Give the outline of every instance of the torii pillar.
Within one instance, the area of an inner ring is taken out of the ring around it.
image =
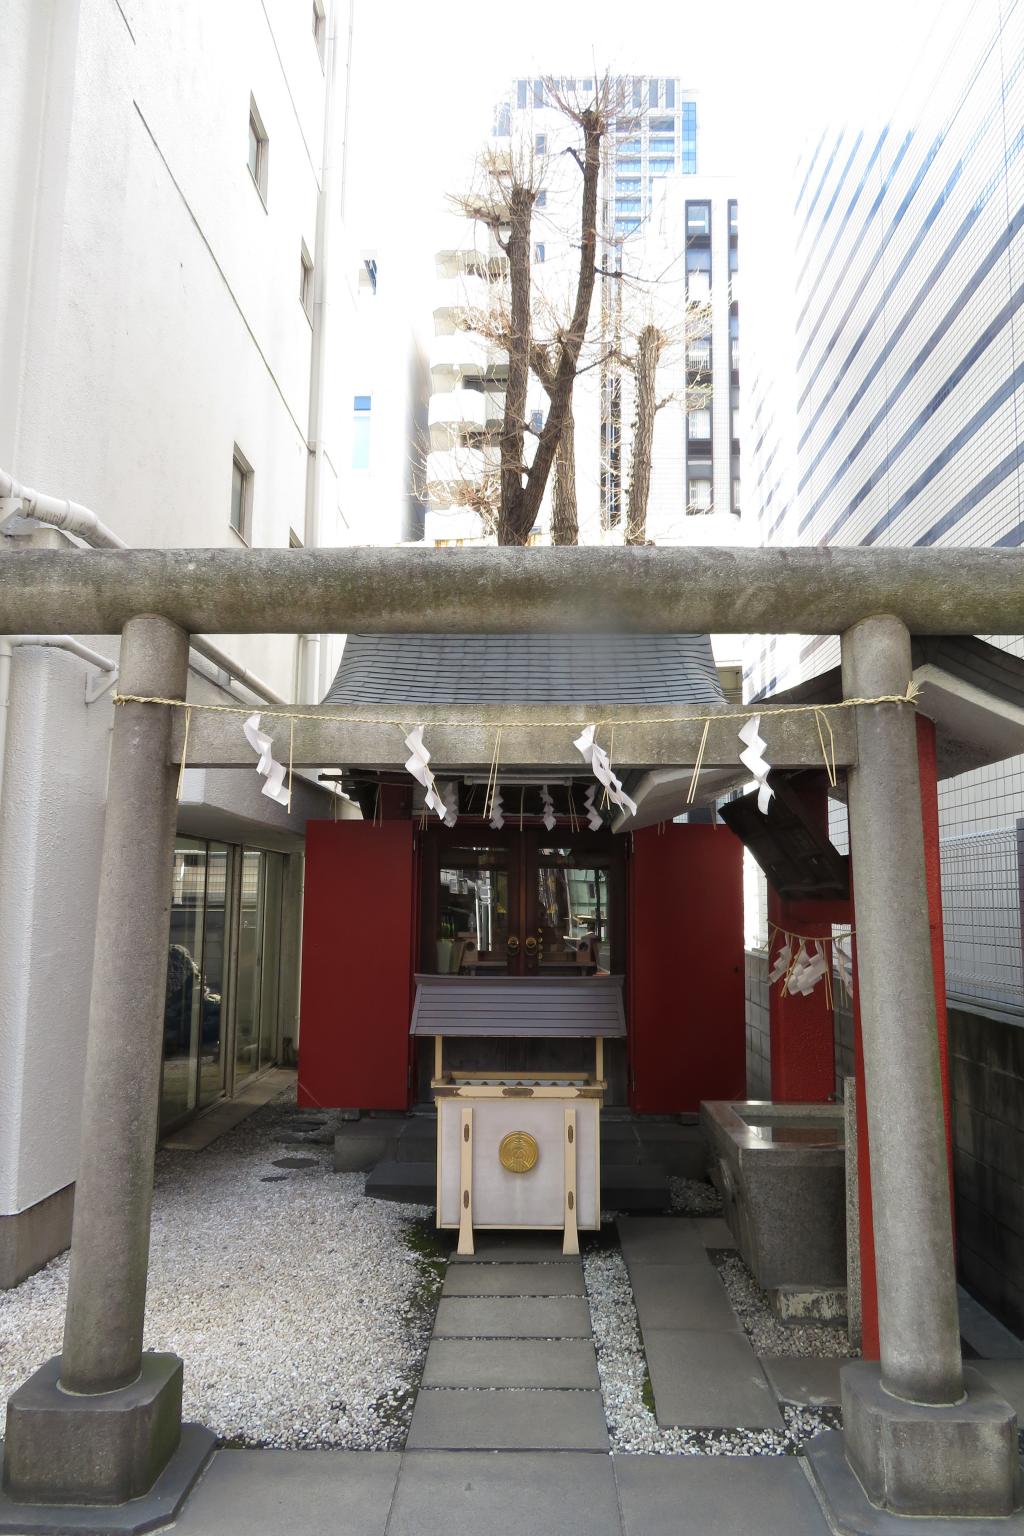
[[[849,812],[856,895],[859,982],[877,1281],[880,1361],[854,1361],[842,1370],[843,1435],[815,1438],[807,1453],[826,1500],[843,1529],[864,1529],[872,1508],[915,1517],[994,1517],[1010,1515],[1018,1504],[1017,1426],[1014,1412],[972,1371],[963,1369],[960,1348],[949,1172],[936,1020],[915,713],[903,703],[858,707],[858,767],[849,771]],[[901,620],[881,615],[860,621],[842,636],[843,689],[846,697],[903,696],[912,677],[910,634]]]
[[[174,1354],[143,1352],[151,1205],[158,1124],[167,940],[178,770],[170,764],[171,707],[127,702],[116,709],[111,744],[82,1114],[82,1149],[76,1191],[63,1352],[33,1374],[9,1399],[0,1501],[0,1532],[131,1533],[171,1521],[213,1449],[213,1434],[197,1425],[181,1426],[182,1361]],[[144,615],[128,620],[121,639],[120,692],[175,700],[185,698],[189,647],[186,632],[160,616]],[[109,1506],[119,1506],[115,1526]]]

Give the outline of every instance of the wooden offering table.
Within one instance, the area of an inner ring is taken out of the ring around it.
[[[458,1253],[474,1253],[473,1229],[563,1230],[563,1252],[578,1253],[578,1231],[600,1227],[600,1112],[606,1087],[603,1056],[605,1038],[625,1036],[621,976],[563,977],[499,977],[418,975],[411,1033],[434,1039],[434,1070],[431,1085],[437,1108],[437,1226],[459,1230]],[[572,1071],[549,1071],[553,1040],[591,1040],[592,1068],[583,1061]],[[484,1057],[495,1058],[494,1043],[509,1042],[505,1056],[518,1058],[516,1070],[484,1066]],[[463,1059],[476,1058],[476,1067],[446,1066],[446,1041],[471,1041],[456,1053]]]

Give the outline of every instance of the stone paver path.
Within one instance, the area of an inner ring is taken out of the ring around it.
[[[708,1258],[703,1233],[696,1222],[669,1217],[619,1217],[617,1225],[623,1255],[627,1265],[650,1374],[658,1424],[663,1427],[784,1429],[784,1423],[769,1382],[741,1327],[716,1270]]]
[[[454,1259],[448,1268],[407,1443],[408,1451],[499,1451],[608,1452],[609,1446],[581,1260],[561,1255],[559,1237],[515,1239],[512,1235],[481,1240],[472,1258]]]

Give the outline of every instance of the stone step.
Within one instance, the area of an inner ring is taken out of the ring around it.
[[[417,1396],[407,1444],[408,1450],[523,1450],[608,1452],[609,1443],[600,1391],[576,1391],[497,1388],[492,1390],[421,1389]]]
[[[404,1162],[388,1159],[381,1162],[367,1174],[365,1182],[365,1194],[370,1197],[408,1203],[434,1205],[436,1200],[436,1165],[432,1162]]]
[[[662,1165],[615,1164],[602,1166],[602,1209],[618,1212],[660,1212],[669,1209],[670,1195],[666,1170]],[[434,1161],[407,1161],[387,1156],[367,1174],[364,1193],[375,1198],[407,1202],[433,1204],[436,1197],[436,1166]]]
[[[430,1345],[421,1382],[422,1387],[599,1389],[600,1385],[593,1343],[584,1339],[534,1340],[490,1338],[434,1338]]]

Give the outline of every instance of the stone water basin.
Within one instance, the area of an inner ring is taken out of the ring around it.
[[[704,1101],[700,1108],[701,1126],[707,1147],[711,1179],[722,1194],[725,1217],[744,1259],[762,1289],[846,1287],[846,1213],[844,1121],[842,1104],[783,1104],[766,1101]]]

